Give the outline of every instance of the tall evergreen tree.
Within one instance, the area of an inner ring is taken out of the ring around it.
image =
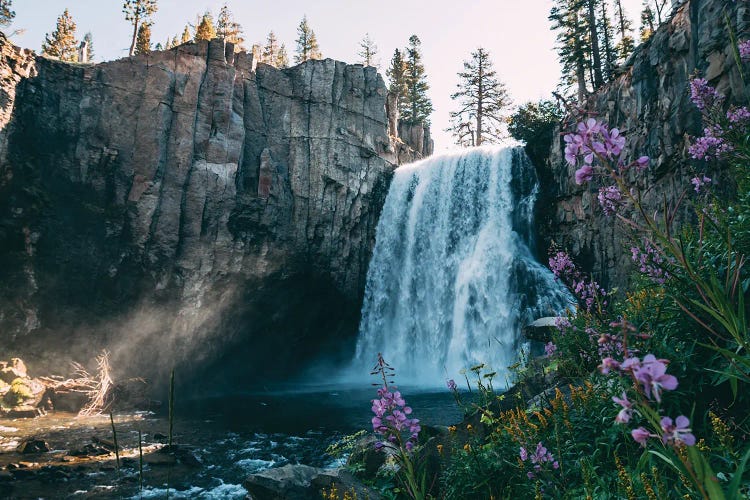
[[[454,136],[457,145],[464,146],[479,146],[485,143],[496,143],[502,139],[505,133],[504,128],[506,120],[505,112],[510,103],[508,93],[505,86],[498,78],[489,54],[484,48],[480,47],[475,51],[471,53],[471,59],[464,62],[464,71],[458,73],[459,78],[458,91],[450,97],[459,104],[459,110],[450,113],[453,124],[449,130]]]
[[[399,104],[399,111],[403,110],[404,103],[407,90],[406,85],[406,63],[403,57],[402,51],[399,49],[395,49],[394,54],[391,60],[389,68],[386,71],[386,75],[389,79],[389,91],[397,96]]]
[[[203,40],[209,41],[217,37],[217,33],[216,28],[214,24],[213,18],[210,12],[206,11],[202,17],[199,23],[196,28],[194,39],[197,42]]]
[[[142,23],[150,23],[150,18],[158,9],[157,0],[124,0],[123,7],[123,12],[125,15],[125,19],[133,25],[132,39],[129,54],[131,57],[134,53],[137,40],[138,31]]]
[[[56,28],[51,34],[46,34],[44,43],[42,45],[42,53],[56,57],[63,61],[72,62],[77,61],[78,40],[76,38],[76,25],[67,8],[57,19]]]
[[[369,66],[376,67],[375,57],[378,52],[377,46],[370,36],[367,32],[365,36],[362,40],[359,45],[361,50],[357,54],[361,57],[360,62],[365,66]]]
[[[176,36],[175,39],[175,43],[173,43],[173,46],[176,46],[180,44],[184,44],[189,42],[193,39],[192,38],[189,27],[190,26],[186,25],[181,36],[179,44],[177,43],[176,42]]]
[[[426,76],[424,66],[422,62],[421,41],[416,35],[412,35],[409,40],[409,45],[407,52],[405,79],[406,92],[401,115],[401,120],[406,123],[413,124],[420,124],[429,125],[429,117],[433,110],[433,106],[431,101],[427,94],[429,87]]]
[[[620,58],[624,60],[628,58],[634,49],[635,43],[632,34],[632,21],[628,18],[620,0],[615,0],[615,19],[617,27],[619,31],[620,38],[616,47]]]
[[[296,55],[294,59],[297,64],[313,59],[322,59],[322,54],[318,45],[316,35],[309,25],[306,16],[304,16],[297,29],[298,37],[296,41],[297,45]]]
[[[233,16],[227,5],[225,3],[221,9],[217,20],[216,31],[218,37],[223,39],[227,42],[234,44],[237,49],[242,50],[244,41],[242,28],[240,24],[235,21]]]
[[[656,27],[655,22],[655,16],[653,11],[649,5],[645,5],[641,13],[641,18],[640,37],[642,42],[646,41],[652,36],[655,31]]]
[[[599,5],[600,9],[598,22],[599,24],[599,31],[601,39],[601,44],[603,55],[603,70],[605,81],[610,82],[613,77],[617,59],[614,44],[614,31],[608,8],[607,1],[601,1]]]
[[[91,32],[87,32],[83,39],[86,43],[87,56],[86,59],[88,62],[92,62],[94,58],[95,54],[93,44],[93,37]]]
[[[0,26],[6,26],[10,25],[15,16],[15,12],[11,8],[12,4],[12,0],[0,0]]]
[[[549,18],[552,23],[552,29],[557,31],[557,50],[563,69],[563,82],[567,85],[573,85],[577,86],[578,101],[582,103],[588,92],[586,82],[586,72],[590,65],[585,44],[588,34],[583,18],[583,0],[558,0],[552,9]]]
[[[601,87],[604,83],[602,68],[601,52],[599,45],[599,40],[598,25],[596,11],[597,0],[586,0],[587,15],[585,19],[588,26],[590,47],[589,53],[591,58],[592,78],[592,84],[595,89]]]
[[[667,4],[668,0],[644,0],[644,7],[649,7],[651,5],[653,5],[652,13],[655,14],[656,27],[660,26],[665,20]]]
[[[265,45],[261,48],[261,62],[277,67],[279,61],[280,47],[278,40],[273,30],[268,33]]]
[[[289,60],[287,50],[285,44],[282,43],[279,50],[276,61],[276,67],[281,69],[288,68],[289,64]]]
[[[155,45],[154,50],[157,51],[163,51],[164,49],[164,47],[161,42],[159,42]]]
[[[151,34],[150,23],[143,22],[140,26],[138,32],[135,50],[134,54],[147,54],[151,52]]]

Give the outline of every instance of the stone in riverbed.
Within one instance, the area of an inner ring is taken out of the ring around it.
[[[27,378],[28,374],[25,364],[20,358],[12,358],[10,362],[0,362],[0,380],[10,383],[19,378]]]
[[[321,498],[321,489],[330,489],[334,484],[340,493],[349,492],[353,490],[357,498],[369,498],[373,500],[382,498],[377,492],[361,484],[348,472],[341,469],[324,469],[303,465],[289,465],[271,469],[249,476],[242,484],[249,493],[248,497],[254,500],[316,500]]]
[[[45,440],[31,437],[22,441],[20,445],[17,447],[17,451],[22,454],[28,454],[45,453],[50,451],[49,446]]]

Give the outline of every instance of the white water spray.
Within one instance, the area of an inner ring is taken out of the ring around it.
[[[537,262],[533,255],[533,209],[538,186],[535,171],[522,149],[478,148],[428,159],[396,169],[377,229],[375,250],[369,268],[355,361],[358,371],[368,369],[380,351],[395,369],[399,382],[432,386],[444,384],[446,378],[458,378],[460,370],[481,363],[498,372],[498,380],[503,381],[508,366],[517,360],[521,346],[520,329],[538,317],[556,315],[565,309],[567,294],[555,281],[551,272]]]

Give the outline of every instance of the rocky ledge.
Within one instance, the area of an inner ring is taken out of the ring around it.
[[[284,70],[258,63],[250,53],[236,53],[231,45],[215,40],[96,65],[63,63],[17,49],[0,36],[0,262],[0,343],[32,364],[68,364],[64,356],[87,359],[104,347],[112,350],[112,369],[163,377],[167,368],[183,362],[195,374],[221,353],[230,371],[233,364],[247,377],[290,372],[303,359],[353,337],[355,330],[378,217],[394,166],[430,153],[429,133],[409,130],[404,141],[396,137],[397,121],[386,114],[387,90],[376,69],[329,60],[312,61]]]

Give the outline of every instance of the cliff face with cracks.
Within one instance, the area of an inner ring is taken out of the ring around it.
[[[51,353],[58,362],[66,357],[84,360],[103,347],[113,351],[113,364],[130,372],[188,361],[205,364],[221,353],[225,364],[237,363],[248,377],[293,371],[292,365],[354,334],[376,225],[394,166],[421,156],[389,133],[385,85],[375,69],[328,60],[312,61],[283,71],[255,62],[252,54],[235,53],[232,46],[217,40],[96,65],[65,64],[16,49],[4,39],[0,41],[0,263],[0,337],[5,348],[41,363]]]
[[[714,167],[690,160],[687,152],[691,136],[699,136],[703,127],[700,114],[690,101],[689,80],[695,73],[704,76],[720,91],[728,96],[728,103],[741,101],[750,95],[750,88],[743,84],[732,52],[727,19],[740,40],[750,38],[750,3],[721,0],[690,0],[679,7],[669,21],[662,25],[648,42],[640,46],[616,79],[590,97],[584,108],[627,134],[629,160],[645,154],[652,158],[651,168],[645,174],[650,189],[644,196],[644,204],[650,212],[661,209],[665,200],[673,206],[687,189],[688,197],[693,190],[689,180],[697,174],[708,171],[713,178],[721,178],[721,172],[711,171]],[[564,145],[557,134],[548,165],[542,169],[543,193],[541,231],[548,244],[554,242],[571,252],[582,265],[608,287],[625,285],[633,268],[630,262],[629,242],[620,224],[602,214],[597,201],[598,185],[577,186],[574,181],[574,168],[567,165],[563,157]],[[684,209],[679,219],[686,220]]]

